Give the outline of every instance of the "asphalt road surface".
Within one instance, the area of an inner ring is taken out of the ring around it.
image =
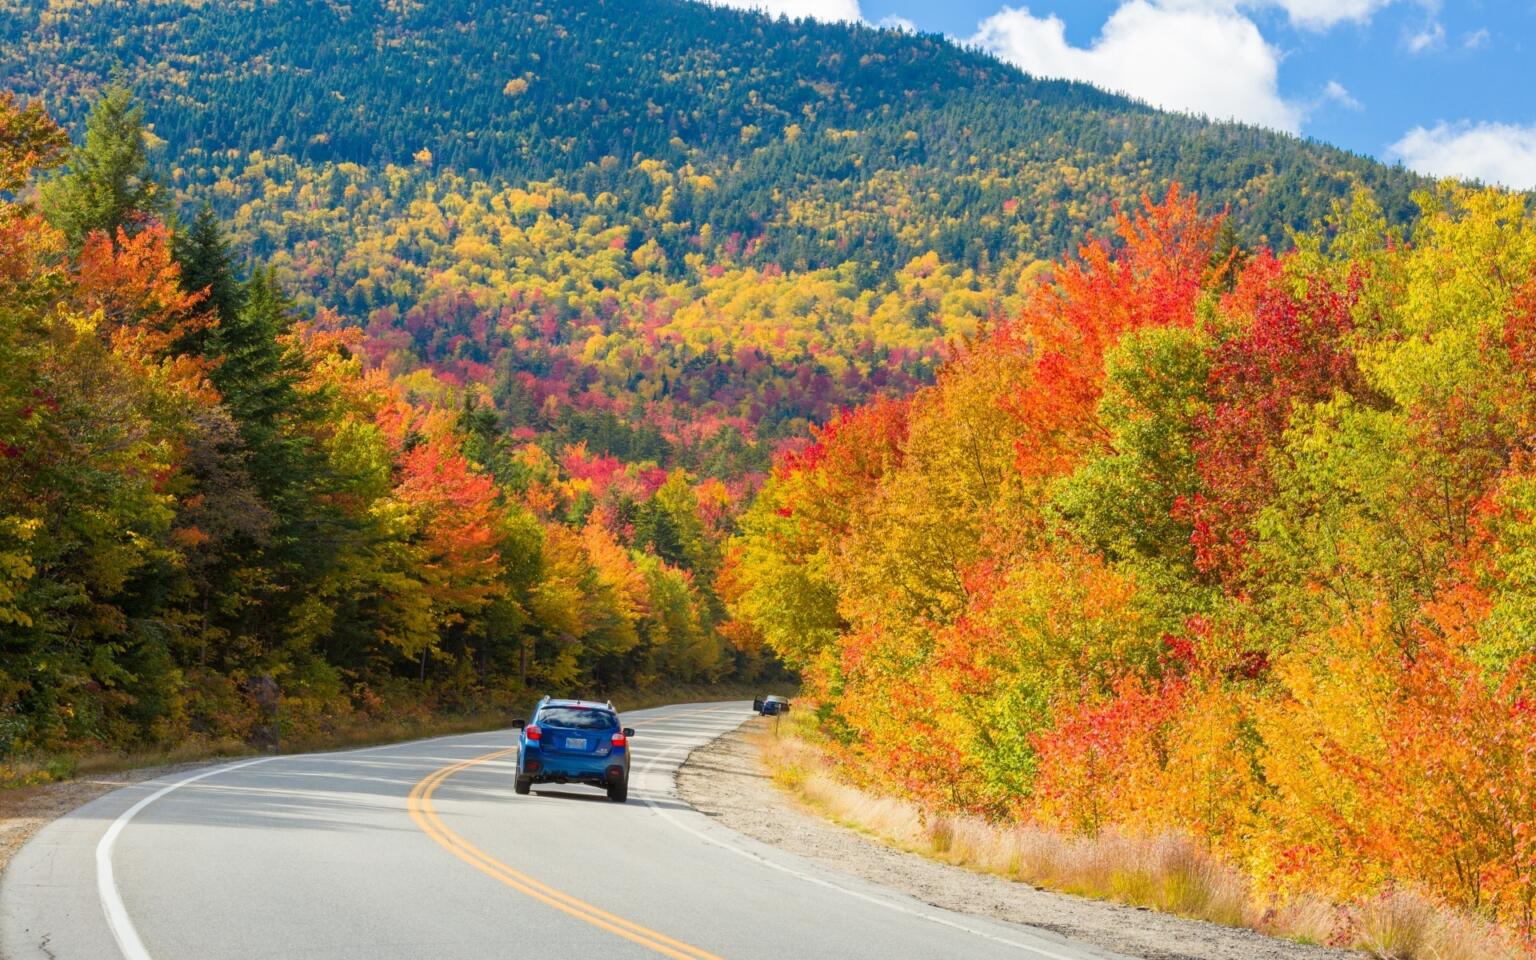
[[[16,856],[0,883],[0,957],[10,960],[234,960],[238,958],[328,958],[370,960],[553,958],[755,958],[1084,960],[1112,956],[1038,930],[952,913],[815,865],[732,832],[677,799],[673,774],[690,749],[737,726],[751,715],[749,703],[677,705],[623,715],[635,728],[629,803],[612,804],[599,790],[577,786],[537,787],[528,798],[513,795],[516,731],[463,735],[361,750],[240,761],[177,774],[110,793],[47,826]]]

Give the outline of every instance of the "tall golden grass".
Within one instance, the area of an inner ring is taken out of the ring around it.
[[[929,814],[911,802],[861,789],[838,778],[826,756],[803,736],[804,720],[756,731],[752,738],[775,783],[828,818],[900,848],[945,862],[1064,893],[1134,905],[1309,943],[1349,947],[1389,960],[1517,960],[1531,953],[1510,942],[1495,926],[1440,905],[1413,891],[1390,891],[1363,903],[1338,904],[1305,895],[1278,903],[1260,898],[1242,872],[1212,856],[1195,838],[1179,834],[1148,836],[1106,831],[1094,836],[1071,835],[1031,825],[1001,824],[968,815]]]

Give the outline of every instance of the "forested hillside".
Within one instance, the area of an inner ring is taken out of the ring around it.
[[[1522,196],[1448,187],[1423,196],[1424,216],[1410,232],[1392,226],[1365,193],[1286,253],[1216,256],[1220,225],[1179,192],[1126,214],[1116,232],[1060,264],[1020,311],[946,364],[931,388],[850,411],[818,431],[812,446],[781,458],[731,550],[732,607],[797,668],[824,704],[819,719],[846,776],[918,800],[932,815],[960,811],[1084,835],[1189,836],[1247,874],[1263,901],[1358,903],[1395,892],[1422,896],[1494,919],[1530,942],[1536,897],[1536,649],[1532,642],[1536,392],[1536,215]],[[1312,935],[1350,944],[1358,912],[1323,913]],[[1473,956],[1400,942],[1366,944],[1382,956]]]
[[[1233,211],[1225,245],[1284,237],[1360,185],[1373,189],[1393,219],[1408,220],[1411,176],[1340,151],[1259,130],[1164,114],[1081,85],[1040,81],[941,39],[859,27],[783,22],[687,2],[168,2],[0,0],[0,88],[9,89],[6,342],[0,609],[5,625],[0,753],[247,735],[260,715],[251,684],[268,675],[284,690],[290,724],[315,729],[353,714],[486,703],[535,687],[586,690],[757,674],[757,635],[728,621],[716,584],[723,544],[777,451],[850,404],[920,388],[953,347],[1028,304],[1045,261],[1111,221],[1114,206],[1180,177]],[[76,141],[69,153],[39,110],[56,115]]]
[[[295,725],[399,703],[470,704],[538,687],[588,689],[758,673],[760,636],[824,683],[820,658],[859,616],[890,618],[901,664],[925,664],[923,630],[947,623],[1014,576],[1015,536],[1046,536],[1064,518],[1108,526],[1076,548],[1083,558],[1162,548],[1216,524],[1193,494],[1166,518],[1136,496],[1102,498],[1085,479],[1072,496],[1009,478],[1010,457],[1039,457],[1052,478],[1083,456],[1058,424],[1030,420],[1091,407],[1099,384],[1097,310],[1136,324],[1217,301],[1216,283],[1251,291],[1268,255],[1239,270],[1244,248],[1276,246],[1363,189],[1389,226],[1412,222],[1414,176],[1338,150],[1261,130],[1166,114],[1079,84],[1041,81],[941,39],[859,26],[791,23],[685,2],[101,2],[68,4],[5,0],[0,5],[0,84],[6,86],[5,317],[0,615],[5,624],[2,750],[247,734],[258,718],[251,682],[269,674],[284,688]],[[817,546],[844,575],[917,592],[863,596],[809,576],[782,608],[752,606],[780,583],[760,555],[768,525],[798,522],[796,509],[859,510],[865,476],[812,504],[780,501],[797,476],[820,477],[830,437],[856,436],[863,470],[910,442],[908,420],[963,384],[966,416],[932,415],[972,443],[933,440],[933,481],[880,501],[856,548]],[[1125,229],[1113,211],[1177,180],[1203,197],[1202,221],[1186,198],[1157,213],[1181,222],[1179,275],[1147,288],[1119,282],[1109,241],[1090,246],[1096,267],[1060,272],[1049,263],[1087,237]],[[1217,607],[1215,573],[1168,563],[1140,576],[1172,585],[1153,633]],[[1009,762],[958,782],[963,803],[1000,809],[1034,783],[1032,746],[1008,741]],[[782,461],[734,566],[723,552],[775,451]],[[1048,333],[1083,353],[1037,378],[1031,350]],[[1164,663],[1155,645],[1118,647],[1100,671]],[[1074,312],[1037,331],[1030,318],[1073,282]],[[797,453],[811,427],[872,398],[882,398]],[[893,512],[906,498],[964,512],[938,521]],[[995,498],[1022,511],[1005,537],[987,522]],[[1201,549],[1214,558],[1257,536],[1245,527]],[[1130,485],[1146,471],[1111,460],[1103,481]],[[1049,695],[1032,690],[1019,703],[1050,719]],[[1258,647],[1251,668],[1262,675],[1277,654]],[[42,110],[75,130],[72,151]],[[1157,469],[1188,469],[1172,445]],[[1140,528],[1114,511],[1151,510]]]
[[[1161,113],[1083,85],[1041,81],[942,39],[843,25],[791,23],[678,0],[371,2],[100,2],[69,4],[6,0],[0,7],[0,84],[44,104],[73,127],[111,76],[137,92],[155,136],[153,156],[184,216],[205,199],[228,224],[235,251],[270,262],[305,311],[328,310],[367,330],[367,358],[398,374],[426,364],[448,384],[494,383],[500,426],[585,442],[595,451],[680,466],[728,480],[765,470],[770,449],[846,404],[927,382],[946,341],[972,334],[986,317],[1016,310],[1019,284],[1036,266],[1111,223],[1113,207],[1176,179],[1231,213],[1238,238],[1286,244],[1286,230],[1312,223],[1359,184],[1371,187],[1393,219],[1408,219],[1414,177],[1342,151],[1266,131]]]
[[[590,692],[761,675],[762,664],[749,646],[727,644],[712,579],[734,507],[722,483],[594,455],[579,445],[548,448],[506,436],[480,392],[427,389],[366,364],[361,332],[317,323],[298,312],[269,268],[237,269],[217,221],[207,210],[174,231],[157,218],[165,190],[147,171],[139,111],[117,90],[94,109],[83,144],[73,149],[44,112],[0,95],[0,780],[20,757],[71,748],[249,740],[272,724],[270,692],[282,693],[282,735],[321,736],[343,724],[389,723],[402,715],[513,706],[532,689]],[[39,173],[64,167],[36,190]]]

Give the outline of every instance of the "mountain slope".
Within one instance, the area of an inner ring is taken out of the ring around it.
[[[208,200],[231,224],[237,250],[271,261],[305,306],[366,327],[370,359],[400,375],[427,365],[446,385],[485,384],[503,429],[587,442],[595,452],[675,464],[726,478],[763,470],[770,446],[871,395],[901,393],[929,379],[947,344],[1016,309],[1036,269],[1110,223],[1115,206],[1181,181],[1211,208],[1230,207],[1238,238],[1279,243],[1361,185],[1374,191],[1392,219],[1408,220],[1417,177],[1341,150],[1254,128],[1164,113],[1081,84],[1040,80],[936,36],[779,20],[675,0],[369,2],[122,0],[62,7],[37,0],[6,0],[1,15],[0,82],[74,121],[110,76],[132,85],[146,105],[165,173],[185,204]]]
[[[385,2],[107,2],[52,11],[48,3],[13,0],[0,17],[10,44],[0,65],[0,81],[22,93],[42,95],[65,120],[80,116],[84,94],[118,69],[154,104],[150,117],[176,163],[227,150],[287,153],[302,163],[408,164],[425,147],[440,165],[512,182],[560,177],[589,195],[612,190],[622,209],[638,213],[650,199],[633,157],[703,165],[722,182],[693,218],[720,233],[773,226],[775,191],[816,196],[844,212],[880,195],[881,173],[906,171],[956,179],[956,189],[930,182],[914,197],[923,221],[937,221],[940,252],[948,256],[1052,255],[1105,215],[1106,203],[1173,178],[1236,208],[1238,220],[1254,234],[1283,240],[1283,228],[1306,226],[1358,180],[1382,193],[1390,210],[1403,215],[1413,178],[1343,151],[1252,128],[1168,115],[1081,84],[1041,80],[939,38],[841,25],[782,21],[675,0]],[[844,246],[825,236],[812,243],[771,235],[760,256],[826,266],[865,250],[903,260],[932,247],[931,238],[904,238],[889,225],[868,224]],[[975,222],[1009,200],[1064,201],[1071,195],[1081,210],[1049,221],[1025,211],[1031,235]],[[1052,195],[1033,193],[1019,175],[1049,161],[1102,168],[1124,184],[1062,181]]]

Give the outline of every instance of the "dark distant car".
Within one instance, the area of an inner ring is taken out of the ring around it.
[[[754,711],[766,716],[776,716],[790,711],[790,701],[786,698],[776,695],[769,695],[761,698],[754,700]]]
[[[623,803],[626,799],[630,767],[628,740],[635,730],[620,725],[619,717],[611,702],[595,702],[544,697],[539,703],[530,721],[515,720],[513,726],[522,729],[514,789],[518,795],[527,795],[534,783],[578,783],[605,789],[610,800]]]

